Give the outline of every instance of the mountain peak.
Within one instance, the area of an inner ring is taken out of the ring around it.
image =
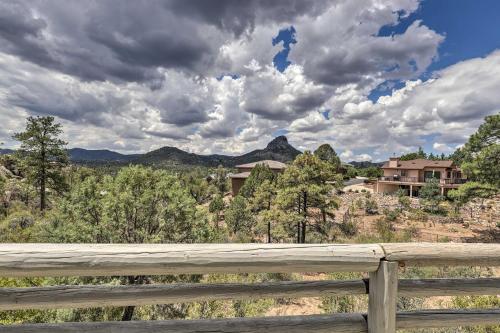
[[[285,149],[289,147],[290,147],[290,145],[286,137],[282,135],[275,138],[271,141],[268,144],[266,148],[269,149]]]

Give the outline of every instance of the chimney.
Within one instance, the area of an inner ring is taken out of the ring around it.
[[[389,160],[389,168],[397,168],[399,163],[399,157],[391,157]]]

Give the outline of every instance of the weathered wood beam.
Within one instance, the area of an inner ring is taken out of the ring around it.
[[[137,321],[125,322],[87,322],[51,324],[28,324],[0,326],[0,333],[74,333],[78,332],[95,333],[207,333],[258,333],[262,332],[285,333],[300,333],[304,332],[327,333],[363,333],[368,332],[366,320],[366,315],[358,314],[335,314],[330,315],[296,316],[255,318],[241,318],[206,320]],[[398,313],[396,319],[397,329],[415,329],[419,328],[494,325],[500,324],[500,309],[487,309],[483,310],[435,310]]]
[[[21,288],[6,288],[0,289],[0,310],[97,307],[102,306],[116,306],[162,304],[189,302],[207,300],[268,298],[287,297],[312,297],[324,295],[336,295],[340,296],[366,293],[366,286],[363,280],[351,280],[347,281],[311,281],[239,284],[169,284],[130,286],[96,286],[88,285]]]
[[[385,253],[385,259],[389,261],[398,261],[400,265],[421,266],[439,266],[443,265],[456,266],[500,266],[500,244],[488,243],[414,243],[385,243],[381,245]]]
[[[239,332],[252,333],[270,332],[275,333],[301,333],[305,332],[326,333],[367,333],[367,325],[363,314],[336,314],[334,315],[299,316],[255,318],[242,318],[207,320],[186,320],[152,321],[111,322],[89,323],[36,324],[27,325],[0,326],[0,333],[79,333],[83,332],[90,333],[195,333],[235,333]]]
[[[500,324],[500,309],[481,309],[477,310],[438,310],[420,311],[400,313],[397,316],[397,329],[403,329],[426,328],[454,327],[465,326],[473,326],[496,325]]]
[[[453,296],[476,295],[500,295],[500,278],[478,278],[476,279],[400,279],[398,285],[398,295],[401,296],[421,297],[440,296]]]
[[[273,298],[284,297],[288,298],[355,295],[366,294],[367,290],[368,280],[327,280],[323,281],[293,281],[249,284],[241,283],[203,284],[164,284],[131,286],[93,285],[56,286],[21,288],[0,288],[0,310],[40,309],[63,308],[81,308],[109,306],[145,305],[179,303],[209,300]],[[418,280],[404,279],[398,281],[398,296],[422,297],[435,296],[480,295],[500,295],[500,278],[481,278],[479,279],[424,279]]]
[[[336,245],[326,244],[118,244],[0,244],[0,276],[9,277],[48,276],[77,276],[134,275],[194,274],[217,273],[249,273],[266,272],[271,273],[353,271],[373,271],[377,269],[380,259],[385,255],[379,245],[373,244],[340,244]]]
[[[368,333],[396,333],[396,306],[397,298],[398,276],[398,264],[395,262],[382,261],[377,271],[370,273],[369,297],[368,312]]]

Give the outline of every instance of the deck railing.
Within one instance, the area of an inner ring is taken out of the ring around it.
[[[463,266],[500,266],[500,244],[398,243],[389,244],[199,244],[194,245],[140,244],[117,245],[109,244],[0,244],[0,277],[58,276],[102,276],[228,273],[343,272],[348,271],[369,272],[369,279],[342,281],[310,281],[243,284],[167,284],[132,286],[60,286],[0,289],[0,310],[38,309],[163,304],[209,300],[273,297],[299,297],[355,295],[369,294],[368,313],[204,320],[137,321],[123,322],[90,322],[43,324],[0,325],[0,332],[37,332],[41,333],[76,332],[100,333],[105,332],[183,332],[271,332],[275,333],[314,332],[349,332],[392,333],[399,329],[500,324],[500,309],[454,310],[432,310],[396,313],[397,296],[499,295],[500,291],[500,278],[464,279],[442,279],[398,280],[398,266]]]
[[[406,183],[425,183],[430,182],[437,179],[441,185],[457,185],[466,183],[468,179],[456,178],[445,178],[441,179],[437,178],[412,177],[404,176],[383,176],[379,177],[379,181],[401,182]]]

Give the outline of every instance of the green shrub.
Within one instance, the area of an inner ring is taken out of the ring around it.
[[[384,218],[380,218],[376,220],[375,227],[379,235],[384,242],[391,242],[395,237],[395,233],[393,232],[393,228],[391,223]]]
[[[373,215],[378,213],[378,206],[375,200],[366,199],[365,202],[365,212],[370,215]]]

